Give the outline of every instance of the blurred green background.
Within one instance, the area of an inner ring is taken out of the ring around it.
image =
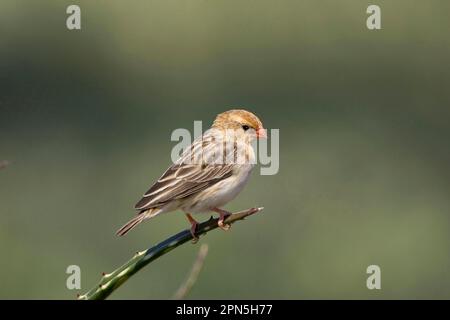
[[[98,281],[101,271],[109,272],[133,255],[189,225],[180,211],[153,219],[123,238],[115,237],[115,230],[134,215],[133,204],[170,163],[171,133],[174,128],[193,128],[193,120],[202,120],[208,126],[216,114],[236,106],[244,107],[258,114],[267,128],[280,128],[280,172],[273,176],[261,176],[258,169],[242,194],[225,208],[232,210],[264,205],[264,213],[235,225],[230,233],[212,232],[200,240],[211,247],[204,269],[189,298],[227,299],[232,298],[278,298],[282,299],[339,298],[450,298],[450,221],[449,212],[450,64],[449,1],[270,0],[48,1],[1,0],[0,7],[0,157],[13,163],[0,171],[0,298],[73,299],[77,292],[84,293]],[[145,268],[111,297],[118,299],[170,298],[189,272],[199,246],[185,245]],[[66,7],[71,4],[79,4],[82,11],[82,31],[66,30]],[[369,31],[366,27],[367,5],[379,4],[382,11],[382,31]],[[66,289],[66,266],[78,264],[82,271],[81,291]],[[366,289],[366,268],[373,263],[381,267],[382,290]]]

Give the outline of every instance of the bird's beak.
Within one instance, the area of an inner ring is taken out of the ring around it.
[[[261,128],[257,130],[256,133],[257,137],[261,139],[261,138],[266,139],[267,139],[267,133],[266,129],[262,128]]]

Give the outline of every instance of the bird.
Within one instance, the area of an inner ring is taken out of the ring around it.
[[[167,212],[182,210],[190,224],[190,232],[195,243],[198,239],[196,232],[198,223],[191,214],[210,212],[219,213],[218,227],[226,231],[230,227],[223,222],[231,213],[221,208],[236,197],[243,189],[249,179],[252,170],[255,164],[255,154],[251,143],[256,139],[267,139],[267,132],[259,118],[253,113],[243,109],[233,109],[218,114],[213,122],[212,126],[199,137],[195,139],[189,147],[185,148],[181,155],[161,176],[148,190],[136,204],[137,215],[119,229],[116,235],[123,236],[142,222]]]

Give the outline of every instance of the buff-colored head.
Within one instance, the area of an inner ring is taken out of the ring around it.
[[[213,123],[212,128],[216,129],[229,130],[229,129],[233,130],[242,131],[242,134],[248,135],[254,137],[262,138],[266,138],[267,136],[266,130],[263,128],[263,124],[257,116],[250,112],[242,109],[234,109],[222,113],[217,116]]]

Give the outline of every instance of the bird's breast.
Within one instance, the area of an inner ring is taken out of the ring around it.
[[[182,208],[185,212],[196,213],[209,211],[213,208],[217,207],[221,207],[236,197],[242,190],[247,183],[254,165],[250,164],[246,164],[242,165],[236,165],[231,176],[217,183],[193,196],[189,200]]]

